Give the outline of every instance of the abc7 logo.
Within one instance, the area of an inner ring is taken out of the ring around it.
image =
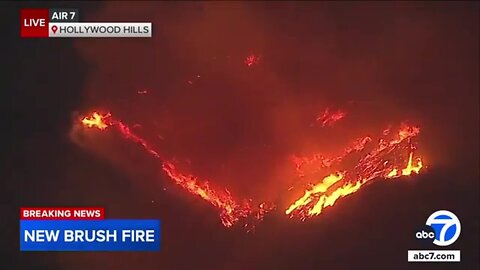
[[[419,230],[415,233],[415,237],[420,240],[431,242],[438,246],[447,246],[453,244],[458,238],[460,234],[461,229],[461,225],[459,220],[456,215],[449,211],[444,210],[440,210],[430,215],[426,222],[426,225]]]

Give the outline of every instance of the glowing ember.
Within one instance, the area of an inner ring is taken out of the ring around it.
[[[91,117],[84,117],[81,121],[82,124],[90,128],[94,127],[99,129],[102,130],[106,129],[109,125],[108,117],[109,118],[111,117],[110,113],[103,115],[99,114],[98,112],[94,112]]]
[[[355,152],[363,151],[366,146],[372,140],[370,136],[365,136],[367,137],[358,138],[352,142],[352,144],[344,149],[342,153],[337,156],[331,157],[326,157],[321,154],[315,154],[311,157],[303,157],[293,156],[292,161],[294,162],[297,173],[299,177],[304,177],[307,170],[309,174],[312,174],[318,172],[325,168],[328,168],[340,162],[347,156]]]
[[[252,54],[248,56],[247,56],[244,61],[245,65],[247,65],[249,67],[254,66],[252,65],[258,64],[260,60],[260,56],[257,56],[253,54]]]
[[[420,128],[402,124],[396,136],[388,141],[384,138],[379,139],[378,144],[370,151],[364,155],[352,169],[341,173],[337,172],[326,177],[312,187],[307,189],[302,197],[293,202],[284,212],[291,217],[296,216],[303,220],[309,217],[320,214],[325,207],[332,206],[340,198],[356,192],[366,183],[374,179],[379,179],[394,178],[409,175],[413,172],[418,173],[423,166],[421,159],[417,157],[415,165],[413,161],[413,149],[415,149],[411,139],[419,134]],[[301,172],[300,176],[304,176],[308,173],[300,170],[304,164],[315,164],[318,166],[309,169],[308,174],[311,175],[319,172],[319,168],[328,168],[334,164],[340,163],[345,157],[354,152],[360,152],[364,150],[367,143],[371,141],[368,136],[363,139],[357,140],[353,147],[348,147],[343,154],[333,158],[327,158],[321,155],[315,155],[313,159],[303,158],[305,159],[296,158],[296,163],[297,171]],[[407,166],[403,169],[399,169],[399,165],[405,160],[401,158],[406,151],[408,154]],[[384,137],[389,132],[383,132]]]
[[[162,159],[160,154],[150,146],[146,140],[132,132],[129,126],[118,120],[113,119],[110,113],[103,116],[95,112],[91,117],[85,117],[81,122],[88,127],[96,127],[102,130],[109,126],[115,126],[117,129],[125,138],[138,144],[148,153],[161,161],[163,171],[177,184],[190,193],[196,195],[205,200],[220,210],[221,220],[224,226],[229,227],[233,225],[241,219],[246,218],[250,216],[257,220],[261,220],[265,214],[275,207],[262,202],[257,209],[251,206],[251,200],[246,200],[241,204],[236,202],[227,190],[219,192],[211,188],[208,181],[201,181],[195,176],[189,174],[185,174],[177,169],[173,163]]]
[[[244,218],[252,213],[252,207],[247,202],[241,205],[237,204],[228,191],[222,192],[217,192],[210,188],[208,181],[201,181],[196,177],[192,175],[186,175],[179,172],[173,164],[169,162],[163,162],[162,168],[170,178],[189,192],[199,196],[221,210],[221,219],[224,226],[229,227],[236,223],[240,218]]]
[[[322,127],[334,125],[333,124],[336,122],[342,119],[347,115],[346,112],[345,112],[338,110],[334,112],[331,112],[329,108],[326,108],[324,112],[316,118],[316,121],[321,124]]]

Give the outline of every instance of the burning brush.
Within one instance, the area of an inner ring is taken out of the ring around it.
[[[227,189],[219,191],[211,187],[208,181],[198,179],[196,176],[182,172],[177,167],[174,162],[168,161],[161,157],[159,153],[148,144],[147,141],[132,132],[129,126],[120,121],[113,118],[110,113],[103,115],[97,112],[93,112],[91,116],[82,118],[81,123],[88,128],[97,128],[102,131],[110,127],[114,127],[127,139],[140,145],[147,153],[160,160],[162,169],[168,177],[185,190],[194,195],[196,195],[208,202],[220,211],[221,220],[224,226],[228,227],[232,226],[241,219],[252,218],[256,220],[261,220],[266,213],[273,209],[273,205],[265,203],[260,203],[258,207],[254,207],[251,200],[245,200],[240,203],[236,201]]]
[[[414,173],[418,174],[423,166],[421,158],[413,159],[415,146],[412,139],[419,134],[420,128],[403,124],[396,134],[395,138],[388,140],[384,138],[380,138],[377,145],[371,150],[364,154],[353,168],[343,171],[337,171],[327,176],[307,189],[302,197],[293,202],[284,212],[291,217],[298,217],[303,220],[309,217],[319,215],[326,207],[334,205],[337,200],[348,195],[356,192],[368,182],[374,179],[387,179],[410,175]],[[303,158],[295,157],[294,160],[299,177],[305,177],[317,173],[343,161],[347,157],[356,152],[360,153],[364,151],[368,143],[373,140],[369,137],[364,137],[354,141],[353,145],[345,149],[342,154],[334,157],[324,157],[323,155],[317,154],[310,158]],[[402,158],[403,153],[407,153],[408,161]],[[309,165],[308,172],[304,171],[305,165]],[[384,132],[385,135],[390,132]]]
[[[299,177],[303,179],[312,179],[321,173],[329,174],[318,181],[314,181],[304,192],[304,195],[292,202],[285,212],[289,217],[297,217],[303,220],[320,214],[326,207],[334,205],[337,200],[348,195],[356,192],[367,183],[374,179],[390,179],[419,173],[423,167],[422,158],[414,158],[414,151],[416,147],[413,140],[421,131],[418,127],[403,124],[396,133],[391,133],[389,129],[385,130],[377,143],[373,144],[373,139],[369,136],[356,139],[338,155],[329,157],[320,154],[316,154],[310,157],[294,157],[295,168]],[[96,128],[102,131],[112,127],[125,138],[139,145],[150,155],[159,160],[162,169],[171,180],[189,193],[198,196],[212,205],[220,211],[221,220],[224,226],[230,227],[241,220],[247,221],[251,225],[252,221],[263,220],[265,214],[273,210],[276,206],[264,202],[255,207],[250,200],[236,201],[227,189],[217,189],[211,186],[208,181],[202,180],[195,176],[181,171],[175,163],[166,159],[145,140],[131,130],[129,126],[118,120],[114,119],[110,113],[104,114],[95,112],[81,120],[82,125],[88,128]],[[327,110],[317,121],[321,122],[323,126],[328,126],[343,118],[346,114],[340,111],[332,113]],[[357,160],[355,165],[347,169],[337,170],[333,169],[347,158],[355,153],[363,155]],[[390,134],[394,135],[390,138],[386,138]]]

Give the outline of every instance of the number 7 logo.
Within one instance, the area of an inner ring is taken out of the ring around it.
[[[435,238],[433,242],[435,245],[442,246],[447,246],[453,244],[458,238],[460,234],[461,230],[461,225],[459,220],[456,215],[449,211],[445,210],[439,210],[430,215],[426,222],[426,225],[431,226],[435,232]]]

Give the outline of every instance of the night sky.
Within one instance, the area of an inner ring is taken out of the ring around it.
[[[225,3],[217,2],[125,2],[102,3],[2,3],[2,73],[3,149],[1,197],[2,224],[1,269],[300,269],[479,269],[479,5],[475,2],[330,2],[264,2]],[[297,153],[331,152],[362,134],[369,134],[406,119],[420,126],[419,151],[428,166],[420,175],[393,181],[376,181],[352,195],[342,199],[319,216],[303,222],[289,218],[282,213],[293,197],[285,191],[294,176],[287,156]],[[71,252],[19,253],[18,221],[20,206],[103,206],[110,218],[154,218],[162,221],[161,251],[153,253],[79,253]],[[280,209],[266,216],[253,233],[246,233],[240,225],[228,229],[222,226],[216,209],[177,187],[159,170],[157,162],[134,145],[113,134],[88,133],[72,134],[75,120],[94,109],[111,111],[119,119],[142,126],[142,134],[167,156],[183,162],[188,170],[212,180],[213,185],[228,188],[235,197],[275,201]],[[19,8],[65,7],[80,8],[80,21],[152,21],[154,31],[151,39],[19,39]],[[458,216],[462,225],[460,239],[446,249],[461,250],[461,263],[407,263],[407,249],[437,249],[415,239],[414,234],[433,212],[441,209],[450,210]],[[328,105],[348,111],[347,118],[329,131],[310,126],[317,114]],[[261,56],[258,64],[248,68],[242,61],[250,54]]]

